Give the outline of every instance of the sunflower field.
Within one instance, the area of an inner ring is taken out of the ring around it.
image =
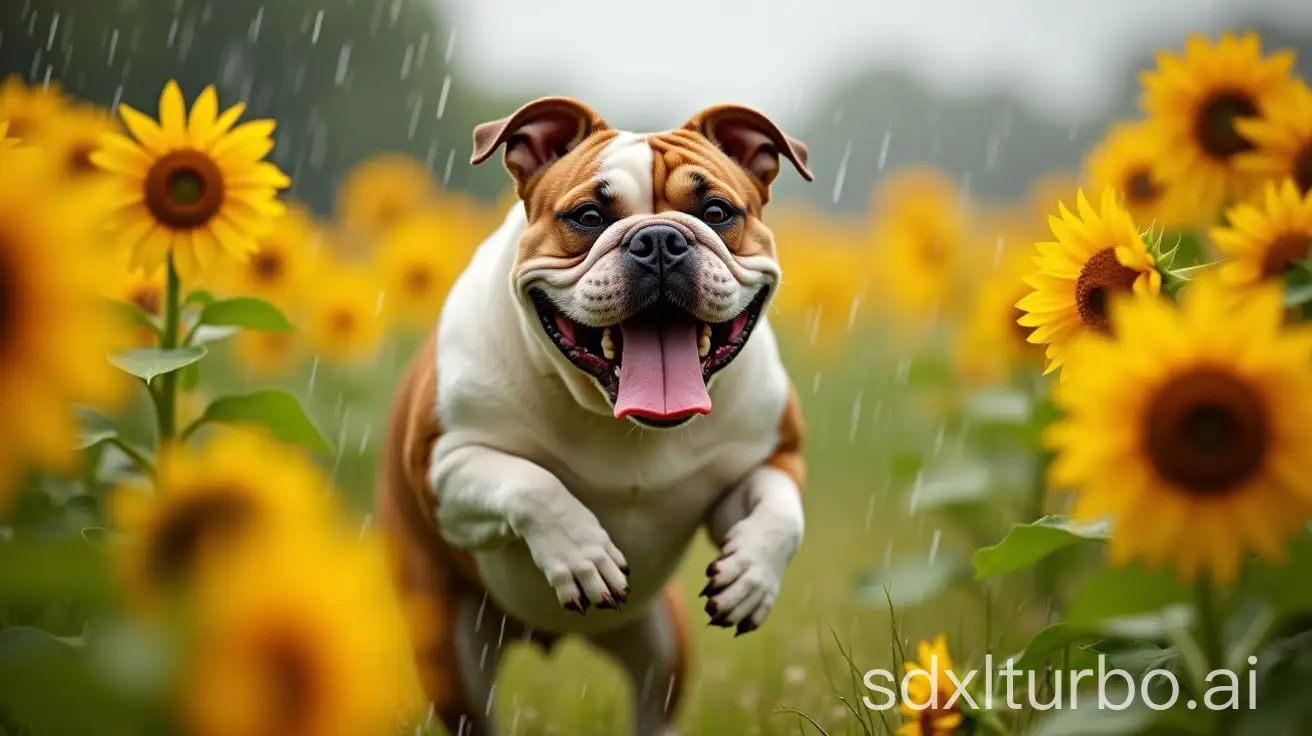
[[[765,216],[778,241],[785,280],[771,317],[805,410],[811,482],[805,498],[809,531],[769,622],[748,638],[694,626],[694,666],[679,723],[687,734],[1298,734],[1312,730],[1312,252],[1312,93],[1287,50],[1264,49],[1256,33],[1226,33],[1163,50],[1141,76],[1141,117],[1111,126],[1077,172],[1053,172],[1019,202],[984,204],[942,170],[906,166],[883,179],[863,215],[837,216],[784,200]],[[170,82],[152,99],[121,99],[111,111],[64,92],[58,82],[10,76],[0,86],[0,402],[9,417],[0,427],[0,735],[186,733],[213,736],[439,733],[413,668],[406,600],[397,593],[369,512],[387,408],[405,362],[433,327],[454,278],[510,207],[439,185],[429,165],[396,153],[364,159],[339,183],[332,212],[317,212],[288,194],[292,179],[272,161],[277,121],[249,118],[244,102]],[[506,734],[626,733],[629,695],[615,665],[576,641],[546,655],[510,643],[493,704]],[[698,539],[679,576],[691,612],[712,546]]]

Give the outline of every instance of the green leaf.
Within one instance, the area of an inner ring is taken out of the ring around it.
[[[0,712],[5,715],[7,723],[25,724],[21,733],[46,734],[96,733],[104,731],[103,714],[103,702],[91,708],[88,700],[101,701],[103,696],[83,651],[39,629],[25,626],[16,626],[0,630]]]
[[[1079,523],[1068,517],[1046,516],[1030,524],[1015,524],[1003,540],[995,545],[976,550],[972,558],[976,580],[999,576],[1025,568],[1061,549],[1086,541],[1104,541],[1107,537],[1110,528],[1105,522]]]
[[[195,304],[201,305],[202,307],[215,301],[215,297],[209,292],[205,290],[197,290],[187,295],[182,306],[185,307]]]
[[[1017,670],[1029,670],[1038,668],[1054,654],[1086,635],[1074,629],[1064,622],[1059,622],[1050,625],[1036,633],[1023,652],[1015,656],[1011,667]]]
[[[991,476],[988,466],[978,463],[960,462],[948,466],[932,469],[916,480],[909,502],[912,511],[920,510],[954,504],[968,503],[981,500],[987,497],[991,484]]]
[[[83,600],[105,600],[113,595],[115,580],[107,557],[93,545],[79,537],[56,540],[19,540],[0,546],[0,602],[43,602],[62,597],[77,597]]]
[[[113,429],[97,429],[95,430],[84,430],[79,433],[76,449],[81,450],[85,450],[100,444],[117,438],[119,435],[117,431]]]
[[[1299,307],[1312,302],[1312,283],[1302,283],[1287,286],[1284,295],[1284,307],[1289,308]]]
[[[1097,694],[1088,692],[1085,696],[1091,704],[1076,709],[1054,710],[1048,715],[1030,732],[1031,736],[1126,736],[1143,732],[1156,720],[1154,711],[1137,701],[1124,710],[1099,709],[1096,705]],[[1123,695],[1108,696],[1111,703],[1119,704]]]
[[[204,306],[199,317],[201,323],[207,325],[236,327],[271,332],[287,332],[295,329],[278,308],[265,300],[251,297],[238,297],[228,299],[213,301]]]
[[[198,325],[191,336],[190,345],[203,345],[218,342],[240,334],[243,328],[232,326]]]
[[[1254,561],[1247,569],[1241,583],[1242,588],[1253,593],[1278,611],[1297,612],[1312,609],[1312,585],[1306,584],[1312,577],[1312,537],[1304,532],[1288,545],[1285,559],[1281,562],[1262,559]]]
[[[1107,620],[1158,611],[1174,604],[1190,602],[1192,598],[1189,588],[1167,568],[1148,568],[1139,564],[1102,568],[1085,581],[1072,602],[1066,620],[1075,628],[1094,629]]]
[[[318,451],[328,452],[332,449],[320,430],[292,394],[281,390],[262,390],[250,394],[221,397],[210,404],[200,418],[185,431],[188,436],[203,424],[213,422],[241,424],[254,424],[264,427],[277,439],[281,441],[305,446]]]
[[[149,383],[157,376],[173,372],[199,361],[206,355],[207,351],[202,345],[167,350],[156,348],[144,348],[134,349],[110,355],[109,359],[112,364],[124,371],[140,378]]]
[[[125,323],[139,326],[147,329],[157,335],[161,334],[161,329],[152,316],[139,306],[133,303],[112,299],[102,299],[101,301],[108,310]]]
[[[885,568],[868,571],[858,583],[857,596],[864,603],[877,606],[887,606],[890,601],[896,607],[917,605],[934,597],[952,584],[962,576],[963,566],[955,560],[940,557],[937,561],[915,560],[896,561]]]
[[[1023,426],[1030,420],[1033,407],[1031,397],[1025,392],[1009,389],[976,393],[969,399],[965,409],[966,414],[971,418],[973,423],[981,423],[1014,426]]]

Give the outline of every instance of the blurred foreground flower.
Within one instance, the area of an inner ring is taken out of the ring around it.
[[[17,138],[9,137],[9,122],[0,118],[0,150],[12,147],[16,145],[20,142]]]
[[[1220,272],[1229,284],[1240,286],[1253,286],[1263,281],[1280,283],[1295,261],[1307,260],[1312,243],[1312,192],[1304,196],[1292,180],[1287,179],[1279,184],[1267,183],[1260,206],[1239,204],[1226,213],[1229,226],[1211,229],[1211,239],[1228,259],[1220,266]]]
[[[1260,118],[1239,120],[1236,124],[1237,130],[1254,145],[1253,150],[1237,156],[1236,163],[1239,168],[1276,181],[1290,176],[1303,194],[1312,191],[1312,92],[1302,81],[1289,86]]]
[[[271,377],[281,375],[291,368],[299,353],[298,334],[294,332],[244,331],[235,338],[235,348],[238,359],[258,376]]]
[[[1019,367],[1026,365],[1042,366],[1043,348],[1028,341],[1032,330],[1016,322],[1024,313],[1016,305],[1032,289],[1022,280],[1033,270],[1028,252],[1012,249],[1002,254],[1000,263],[992,267],[979,287],[958,345],[958,365],[967,378],[982,382],[995,383],[1007,381]]]
[[[1233,580],[1244,553],[1252,549],[1271,559],[1282,558],[1286,541],[1302,528],[1312,506],[1312,430],[1306,420],[1312,413],[1312,335],[1304,326],[1283,331],[1280,289],[1270,286],[1238,299],[1210,275],[1197,278],[1185,291],[1182,309],[1150,296],[1113,302],[1114,338],[1094,337],[1081,344],[1065,369],[1067,379],[1053,397],[1067,418],[1049,429],[1045,440],[1058,454],[1051,468],[1052,483],[1077,493],[1076,514],[1084,519],[1111,518],[1113,529],[1109,552],[1118,563],[1139,555],[1154,564],[1170,564],[1186,579],[1206,570],[1221,583]]]
[[[342,540],[277,540],[273,549],[250,548],[234,557],[207,579],[197,607],[200,617],[195,649],[184,677],[184,720],[196,736],[249,736],[256,733],[284,736],[350,736],[395,733],[414,716],[422,700],[402,613],[392,589],[381,547],[372,536],[356,541],[353,536]]]
[[[158,319],[162,314],[165,297],[165,270],[159,267],[151,273],[123,268],[122,272],[104,279],[105,287],[102,291],[105,297],[134,306],[150,318]],[[148,347],[154,345],[159,336],[155,331],[137,321],[125,319],[122,325],[124,334],[122,347]]]
[[[104,175],[103,171],[93,163],[92,157],[100,148],[105,135],[119,133],[121,129],[114,118],[104,111],[90,105],[78,104],[67,106],[38,129],[27,141],[44,149],[58,163],[65,175],[72,179]]]
[[[1144,91],[1142,102],[1162,154],[1156,170],[1166,184],[1180,188],[1183,196],[1214,216],[1223,206],[1247,195],[1262,178],[1235,165],[1238,156],[1254,149],[1254,143],[1242,133],[1237,121],[1266,113],[1278,105],[1291,82],[1290,72],[1294,61],[1293,51],[1283,50],[1263,57],[1260,39],[1254,32],[1239,36],[1225,32],[1214,45],[1200,34],[1187,39],[1183,56],[1160,51],[1156,69],[1140,75]]]
[[[0,403],[12,419],[0,428],[0,512],[4,507],[16,477],[30,462],[63,468],[74,462],[77,430],[71,403],[105,404],[115,400],[121,386],[105,357],[112,332],[96,302],[96,279],[105,272],[93,235],[99,208],[84,191],[59,188],[59,176],[39,151],[26,147],[0,148]]]
[[[1153,258],[1135,224],[1118,202],[1113,190],[1103,192],[1100,212],[1093,209],[1082,191],[1077,194],[1078,216],[1059,203],[1060,217],[1049,216],[1050,225],[1056,241],[1037,243],[1038,255],[1033,259],[1040,269],[1023,280],[1034,290],[1015,305],[1025,312],[1018,321],[1021,326],[1033,328],[1029,341],[1046,345],[1047,373],[1067,363],[1068,352],[1079,339],[1090,333],[1109,332],[1108,303],[1114,294],[1128,291],[1151,296],[1160,293],[1162,275],[1155,269]]]
[[[427,169],[419,162],[407,156],[396,154],[386,154],[369,159],[357,165],[342,184],[338,196],[338,214],[353,236],[369,238],[379,237],[408,218],[421,212],[436,197],[436,189]]]
[[[118,528],[130,541],[123,549],[124,570],[133,598],[147,604],[192,591],[195,581],[214,564],[226,564],[238,550],[273,539],[290,544],[302,534],[327,534],[332,524],[328,479],[307,455],[276,443],[264,436],[231,430],[210,441],[200,451],[177,447],[160,460],[155,491],[137,487],[121,488],[114,496],[113,509]]]
[[[112,175],[115,210],[110,226],[124,249],[131,253],[133,266],[152,270],[171,256],[181,277],[193,280],[223,255],[241,261],[257,249],[256,240],[284,210],[276,198],[276,190],[289,185],[289,179],[273,164],[262,160],[272,148],[273,120],[257,120],[233,127],[245,107],[240,103],[219,114],[215,89],[209,86],[200,94],[188,118],[184,98],[176,82],[168,83],[160,99],[160,124],[124,104],[119,110],[134,139],[110,134],[92,160]]]
[[[902,703],[901,711],[908,720],[898,731],[899,736],[951,736],[963,725],[964,717],[956,708],[962,699],[957,698],[953,706],[949,708],[947,704],[956,695],[958,688],[948,673],[954,671],[945,636],[939,635],[932,644],[923,640],[918,647],[918,662],[905,662],[904,669],[906,700]]]
[[[28,86],[17,73],[8,75],[0,86],[0,118],[10,123],[10,136],[26,141],[41,132],[46,125],[63,112],[66,103],[59,85],[55,83]]]

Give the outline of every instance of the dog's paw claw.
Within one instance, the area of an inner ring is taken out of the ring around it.
[[[590,604],[586,598],[576,598],[568,601],[564,604],[564,609],[583,615],[585,615]]]
[[[752,618],[748,618],[739,622],[735,634],[735,638],[756,630],[759,626]]]

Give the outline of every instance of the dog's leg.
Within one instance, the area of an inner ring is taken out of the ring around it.
[[[678,705],[690,670],[688,633],[685,613],[675,584],[671,583],[660,600],[653,602],[646,614],[616,630],[589,637],[593,644],[614,656],[625,669],[629,677],[633,694],[633,733],[637,736],[671,736],[676,733],[675,720]]]
[[[563,607],[583,613],[591,604],[613,609],[628,597],[627,563],[594,514],[572,495],[552,473],[529,461],[482,446],[469,445],[441,454],[433,466],[430,480],[437,497],[437,517],[443,536],[449,543],[464,549],[487,549],[502,546],[515,539],[523,539]]]
[[[799,489],[792,476],[776,467],[765,465],[754,470],[713,509],[706,523],[712,537],[721,547],[721,554],[707,569],[708,582],[702,594],[709,597],[705,608],[714,626],[737,627],[738,635],[750,632],[761,625],[772,608],[779,592],[783,573],[801,543],[804,525]]]

